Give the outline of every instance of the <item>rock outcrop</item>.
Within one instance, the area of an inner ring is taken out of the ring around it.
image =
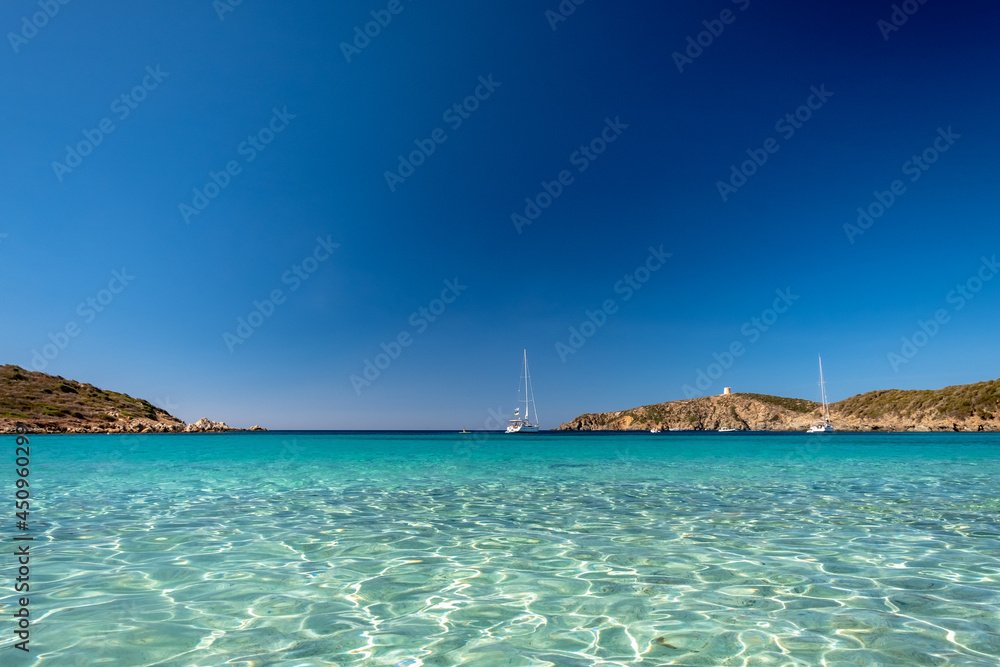
[[[184,428],[184,432],[221,432],[234,430],[223,422],[216,422],[203,417],[197,421],[188,425]]]
[[[584,414],[571,421],[560,426],[558,430],[648,430],[652,428],[691,430],[717,430],[721,428],[733,428],[741,430],[803,430],[817,419],[819,404],[791,399],[774,398],[787,404],[783,405],[739,394],[705,397],[643,406],[624,411]]]

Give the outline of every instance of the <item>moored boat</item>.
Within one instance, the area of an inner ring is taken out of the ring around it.
[[[819,382],[821,390],[822,408],[822,416],[819,422],[809,427],[806,433],[829,433],[835,431],[830,419],[829,408],[825,388],[825,382],[823,377],[822,360],[820,355],[819,360],[819,368],[820,378]]]
[[[524,402],[524,413],[522,417],[519,404],[515,410],[514,418],[509,421],[505,432],[508,434],[517,433],[536,433],[539,431],[537,414],[537,409],[534,402],[533,389],[531,385],[525,349],[524,354],[524,387],[525,391]],[[529,406],[534,409],[534,422],[532,422]]]

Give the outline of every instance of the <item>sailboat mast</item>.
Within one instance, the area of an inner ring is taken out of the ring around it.
[[[827,397],[825,389],[825,383],[823,378],[822,363],[821,355],[819,355],[819,364],[820,378],[821,394],[823,405],[823,412],[824,418],[829,419],[829,413],[828,406]]]
[[[524,358],[524,362],[525,388],[525,408],[524,419],[529,421],[528,404],[528,372],[526,356],[526,349],[523,350]]]

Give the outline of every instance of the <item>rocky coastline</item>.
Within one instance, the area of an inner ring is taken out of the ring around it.
[[[0,418],[0,434],[9,434],[18,432],[18,425],[22,427],[21,432],[32,434],[127,434],[176,433],[207,433],[267,431],[267,429],[256,425],[247,429],[231,427],[224,423],[203,418],[191,423],[181,421],[173,422],[140,418],[119,418],[112,423],[91,425],[65,424],[54,422],[28,420],[26,421]]]
[[[0,366],[0,433],[15,433],[20,429],[28,433],[113,434],[188,433],[215,433],[241,431],[267,431],[256,425],[248,429],[233,428],[223,422],[202,418],[189,424],[144,400],[135,398],[126,394],[100,389],[92,385],[25,369],[12,365]]]

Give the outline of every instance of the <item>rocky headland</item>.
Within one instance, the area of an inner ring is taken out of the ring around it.
[[[203,418],[189,424],[144,400],[120,393],[100,389],[89,384],[24,369],[14,365],[0,366],[0,433],[13,433],[21,423],[31,432],[40,433],[192,433],[237,431],[224,423]],[[267,430],[257,425],[248,430],[259,431]]]
[[[832,423],[838,431],[1000,431],[1000,379],[967,385],[958,385],[936,390],[880,390],[854,396],[829,406]],[[820,419],[821,403],[799,399],[748,393],[736,393],[653,404],[620,411],[582,414],[556,430],[647,430],[651,429],[716,430],[723,428],[765,431],[803,431]]]

